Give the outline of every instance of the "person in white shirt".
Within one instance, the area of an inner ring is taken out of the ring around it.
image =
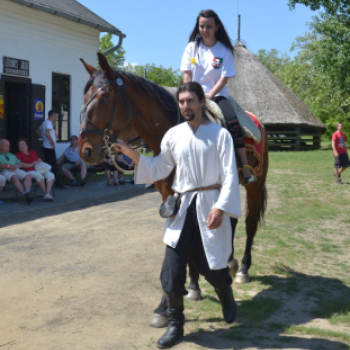
[[[64,175],[68,177],[71,181],[70,186],[85,186],[85,180],[87,173],[87,166],[82,160],[79,154],[78,145],[79,141],[78,140],[78,136],[72,134],[70,141],[71,141],[71,145],[65,149],[61,157],[57,160],[57,164],[61,164],[63,161],[62,171]],[[80,182],[75,179],[71,171],[71,170],[78,169],[80,170],[81,179]]]
[[[232,324],[236,315],[236,305],[231,287],[232,281],[227,268],[227,263],[232,250],[232,231],[230,217],[239,218],[241,214],[239,187],[234,148],[232,138],[227,130],[208,120],[204,114],[205,98],[203,90],[197,82],[190,82],[180,87],[177,94],[180,110],[186,122],[172,128],[164,135],[161,145],[161,152],[158,156],[151,158],[140,155],[131,148],[120,142],[115,144],[115,149],[130,157],[135,163],[135,184],[152,183],[168,177],[172,170],[176,167],[172,189],[180,194],[181,202],[179,210],[175,216],[167,219],[163,238],[166,248],[161,275],[161,283],[168,302],[170,313],[170,323],[167,331],[158,341],[158,348],[171,347],[182,338],[184,321],[183,308],[183,296],[187,294],[185,287],[187,261],[190,251],[200,274],[204,275],[207,281],[213,285],[221,302],[225,321]]]
[[[54,174],[55,180],[55,187],[59,189],[65,189],[65,186],[62,185],[57,174],[58,170],[57,163],[55,148],[56,148],[56,133],[53,125],[56,121],[59,115],[53,110],[48,111],[48,119],[44,121],[40,127],[37,131],[37,134],[44,139],[42,146],[44,157],[45,162],[46,162],[52,166],[51,172]]]
[[[240,166],[248,164],[244,141],[243,132],[231,103],[227,100],[228,94],[226,87],[228,79],[236,75],[233,54],[233,46],[223,24],[217,14],[211,10],[205,10],[200,12],[195,26],[190,36],[189,41],[182,58],[180,70],[184,77],[184,83],[192,81],[198,82],[202,87],[205,93],[206,98],[213,100],[218,104],[222,111],[226,121],[228,129],[233,137],[235,148]],[[246,183],[251,183],[256,181],[256,177],[252,175],[250,168],[243,168],[242,170]]]

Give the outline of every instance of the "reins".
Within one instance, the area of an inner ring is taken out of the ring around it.
[[[129,123],[132,123],[133,117],[131,107],[127,96],[122,78],[116,76],[116,80],[103,80],[103,84],[94,84],[94,80],[91,85],[95,85],[98,89],[90,98],[88,102],[82,105],[81,109],[80,118],[81,124],[85,117],[89,124],[91,124],[95,129],[84,128],[80,127],[80,135],[83,132],[88,132],[103,135],[103,138],[105,146],[102,148],[106,148],[108,152],[108,156],[111,158],[116,169],[122,173],[130,174],[134,174],[135,170],[126,170],[121,168],[116,162],[115,158],[118,154],[114,149],[114,143],[117,142],[118,136],[120,134],[120,130],[114,137],[112,129],[116,109],[119,90],[121,90],[128,110],[129,119]],[[101,90],[110,85],[114,85],[116,86],[113,104],[112,111],[109,121],[108,127],[105,129],[101,129],[88,117],[86,113],[89,105]],[[138,137],[130,141],[126,142],[127,145],[132,143],[142,138]],[[178,119],[177,124],[181,123],[180,122],[180,113],[178,113]],[[165,135],[163,135],[153,140],[154,141],[162,138]],[[139,148],[138,146],[133,149]]]

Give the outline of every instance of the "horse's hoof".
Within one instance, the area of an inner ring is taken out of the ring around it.
[[[168,326],[169,324],[169,313],[163,314],[158,314],[154,313],[153,316],[152,321],[151,319],[150,326],[151,326],[155,328],[163,328]]]
[[[237,259],[232,259],[234,260],[229,261],[227,265],[228,265],[229,270],[229,274],[233,277],[235,277],[238,270],[239,266]]]
[[[235,277],[234,282],[238,284],[245,284],[250,282],[250,279],[249,274],[243,274],[242,272],[238,272]]]
[[[192,290],[188,290],[188,293],[186,297],[188,300],[195,301],[200,301],[201,299],[201,292],[199,291]]]

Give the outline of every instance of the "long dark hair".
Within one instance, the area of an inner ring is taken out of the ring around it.
[[[219,24],[219,27],[216,33],[216,39],[221,42],[233,52],[234,49],[231,40],[228,35],[222,22],[217,14],[212,10],[204,10],[199,13],[199,14],[194,28],[189,38],[189,42],[196,41],[198,46],[201,40],[202,40],[200,36],[199,35],[199,19],[200,17],[209,18],[214,18],[215,22],[215,26]]]

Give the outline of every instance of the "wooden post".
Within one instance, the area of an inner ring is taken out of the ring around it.
[[[299,151],[300,149],[301,132],[301,127],[300,126],[296,128],[297,133],[296,136],[297,137],[296,142],[295,151]]]

